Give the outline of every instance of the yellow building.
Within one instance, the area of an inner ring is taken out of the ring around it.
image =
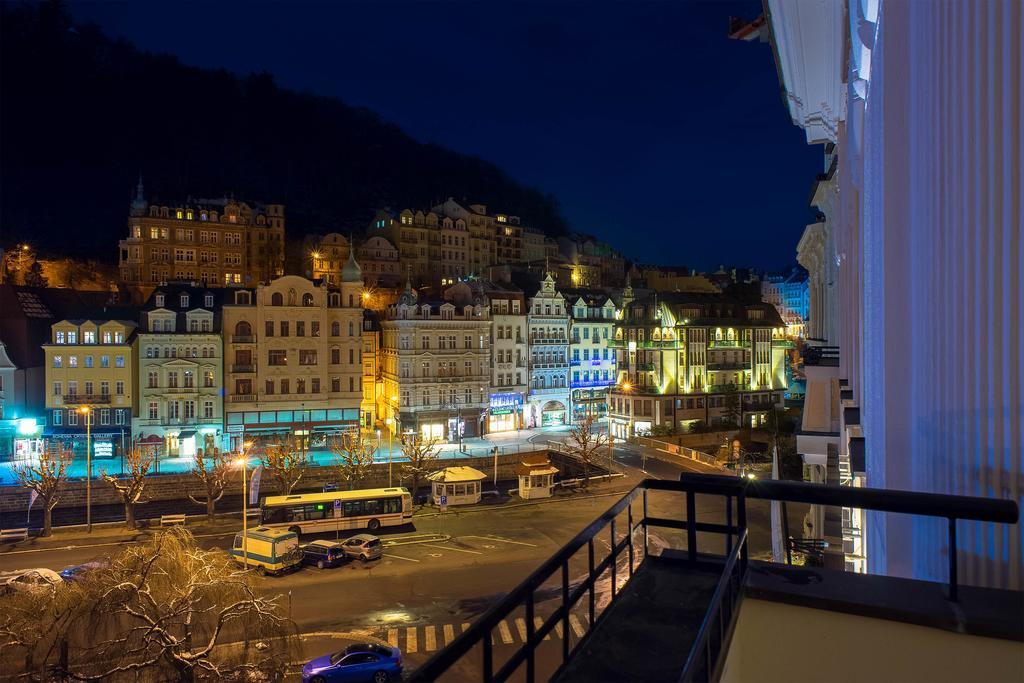
[[[50,342],[44,345],[47,426],[43,435],[52,440],[70,442],[78,453],[85,453],[86,419],[90,419],[94,458],[113,457],[130,443],[135,402],[136,371],[133,346],[136,340],[136,322],[121,320],[63,320],[52,325]]]

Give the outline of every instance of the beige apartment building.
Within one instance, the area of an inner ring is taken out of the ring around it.
[[[609,412],[612,434],[617,438],[645,434],[660,426],[682,432],[698,421],[711,426],[725,426],[729,421],[747,426],[762,426],[771,408],[784,405],[784,393],[787,387],[786,352],[792,345],[785,337],[784,322],[771,304],[740,304],[715,295],[663,293],[633,302],[629,286],[623,300],[623,315],[609,344],[617,354],[618,382],[611,388]]]
[[[488,403],[491,325],[486,306],[482,304],[457,305],[449,301],[420,301],[418,294],[408,284],[397,303],[389,307],[387,317],[382,323],[382,347],[381,360],[386,408],[385,423],[389,418],[398,434],[418,433],[427,438],[457,442],[463,437],[477,436],[481,433]]]
[[[339,233],[332,232],[322,236],[310,235],[303,241],[303,252],[302,257],[303,263],[302,272],[314,280],[322,280],[329,285],[338,286],[341,281],[342,271],[348,260],[351,247],[349,240]]]
[[[365,423],[361,414],[363,367],[361,294],[363,285],[359,267],[350,254],[338,289],[297,276],[284,276],[259,287],[241,289],[225,302],[223,313],[225,360],[225,424],[233,446],[246,437],[269,441],[300,437],[299,443],[313,447],[323,445],[330,434],[358,428]]]
[[[207,286],[255,286],[284,274],[284,206],[277,204],[248,203],[231,198],[190,200],[171,204],[150,203],[145,200],[141,178],[128,215],[128,237],[119,242],[119,275],[124,284],[140,286],[172,281],[195,281]]]

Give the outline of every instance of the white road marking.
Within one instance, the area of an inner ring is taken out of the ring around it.
[[[535,632],[539,630],[543,624],[543,620],[539,617],[535,617],[534,620]],[[550,640],[550,632],[544,636],[543,640]]]
[[[506,622],[503,620],[499,622],[499,630],[502,642],[505,644],[513,644],[513,638],[510,630]]]
[[[582,638],[585,634],[585,630],[580,622],[579,618],[574,614],[570,614],[569,619],[570,625],[575,634],[578,638]]]
[[[525,643],[527,640],[527,632],[525,620],[524,618],[515,618],[514,621],[521,640]]]
[[[470,625],[470,624],[465,622],[461,624],[461,628],[462,632],[463,632],[467,631]]]
[[[418,563],[422,560],[395,555],[389,553],[385,553],[384,556],[386,557],[400,559]]]
[[[539,547],[535,544],[512,540],[501,537],[493,536],[484,536],[466,535],[460,537],[465,538],[475,538],[512,544],[521,545],[532,547]]]
[[[417,653],[417,634],[416,627],[407,627],[406,650],[407,653]]]
[[[421,544],[428,547],[437,548],[443,550],[449,550],[466,553],[475,554],[484,554],[483,552],[472,550],[463,549],[451,547],[434,545],[427,543]]]
[[[556,622],[555,627],[556,636],[559,640],[563,638],[563,623],[561,619]]]
[[[453,626],[450,624],[444,624],[443,627],[443,632],[445,644],[446,646],[450,644],[454,639],[455,635]]]
[[[434,625],[425,626],[425,651],[431,652],[437,649],[435,629]]]
[[[387,640],[389,644],[393,647],[398,647],[398,628],[389,628],[387,632]]]

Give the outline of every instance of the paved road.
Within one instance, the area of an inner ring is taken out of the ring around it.
[[[381,534],[387,547],[383,559],[368,563],[355,562],[336,569],[320,571],[311,568],[285,577],[262,579],[268,592],[283,594],[289,602],[292,616],[304,633],[328,634],[357,632],[395,643],[405,652],[407,669],[414,669],[572,538],[584,526],[610,507],[622,494],[598,496],[578,496],[529,505],[506,505],[498,509],[472,510],[453,508],[445,515],[416,517],[413,524]],[[0,555],[0,570],[43,565],[57,570],[117,549],[115,545],[27,552],[10,552]],[[569,637],[571,646],[586,629],[588,614],[578,608],[570,621],[568,634],[560,627],[538,651],[538,676],[551,672],[560,663],[562,638]],[[682,467],[620,448],[614,453],[614,460],[629,469],[631,479],[644,474],[633,469],[642,464],[650,477],[677,478]],[[525,616],[521,610],[504,621],[493,634],[496,662],[502,662],[525,640]],[[752,552],[764,554],[769,548],[767,506],[754,506],[749,512]],[[649,500],[651,515],[683,518],[683,497],[652,491]],[[698,498],[698,515],[702,520],[725,521],[720,500]],[[651,531],[650,547],[683,546],[682,534],[674,531]],[[538,597],[537,616],[544,619],[556,609],[558,590],[553,586]],[[310,639],[307,656],[317,656],[337,645],[323,635]],[[473,654],[449,680],[478,679],[470,673],[480,659]],[[570,564],[572,582],[586,575],[586,553]],[[203,537],[199,541],[206,547],[225,547],[230,535]],[[598,611],[608,600],[608,581],[598,595]],[[607,551],[608,540],[602,537],[597,544],[599,561]],[[700,538],[702,549],[719,550],[708,545],[710,539]],[[619,576],[627,574],[623,564]]]

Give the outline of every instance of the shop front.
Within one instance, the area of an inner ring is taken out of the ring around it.
[[[543,406],[541,412],[541,427],[566,425],[567,420],[567,412],[566,407],[561,401],[548,401]]]
[[[2,443],[0,447],[0,461],[6,460],[21,461],[36,461],[44,449],[45,445],[42,432],[43,428],[42,421],[37,421],[34,417],[0,421],[0,439]]]
[[[522,422],[523,396],[519,393],[490,394],[487,427],[487,432],[492,433],[513,431],[519,429]]]
[[[575,422],[589,417],[602,418],[607,414],[607,400],[608,388],[580,389],[574,390],[572,396],[573,416]]]

